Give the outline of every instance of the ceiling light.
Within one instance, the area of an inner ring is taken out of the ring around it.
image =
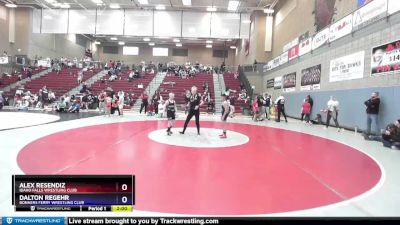
[[[236,46],[230,46],[231,49],[236,49]]]
[[[98,41],[95,41],[94,44],[96,45],[100,45],[102,43]]]
[[[156,44],[154,42],[150,42],[149,45],[150,46],[154,46]]]
[[[157,5],[156,8],[158,10],[165,10],[165,6],[163,5]]]
[[[206,44],[206,48],[212,48],[212,45],[208,44],[207,46]]]
[[[60,7],[63,8],[70,8],[70,5],[66,3],[62,4],[60,4]]]
[[[125,42],[121,41],[119,41],[118,44],[121,45],[125,45]]]
[[[114,41],[119,39],[115,38],[117,37],[111,37],[110,40],[114,40]]]
[[[146,42],[150,41],[150,38],[143,38],[143,41],[147,41]]]
[[[164,37],[161,36],[156,38],[160,39],[170,39],[170,37],[165,37]]]
[[[264,8],[264,13],[266,13],[270,14],[274,13],[274,10],[269,8]]]
[[[211,40],[207,40],[206,43],[208,44],[212,44],[214,42]]]
[[[61,4],[55,1],[52,3],[53,7],[60,7]]]
[[[103,6],[105,4],[103,3],[97,3],[97,6]]]
[[[176,42],[180,42],[180,40],[178,39],[173,39],[173,42],[178,43]]]
[[[176,47],[182,47],[182,43],[176,43]]]
[[[214,12],[218,10],[217,9],[216,7],[207,7],[207,9],[206,10],[210,12]]]
[[[182,4],[186,6],[190,6],[191,4],[191,0],[182,0]]]
[[[44,19],[49,20],[53,19],[52,16],[48,15],[46,15],[45,14]]]
[[[228,10],[231,11],[236,11],[239,5],[239,1],[229,1],[228,6]]]
[[[48,3],[50,3],[50,4],[55,2],[55,0],[44,0]]]
[[[102,0],[92,0],[93,3],[98,4],[102,4],[103,3]]]
[[[149,0],[138,0],[139,3],[143,5],[145,5],[149,4],[148,1]]]
[[[108,6],[112,9],[119,9],[120,8],[119,4],[111,4]]]
[[[251,20],[243,20],[242,23],[249,24],[251,23]]]
[[[15,8],[18,6],[16,4],[12,4],[9,3],[5,4],[6,7],[11,8]]]

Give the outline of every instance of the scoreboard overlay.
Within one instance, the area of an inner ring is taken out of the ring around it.
[[[12,175],[12,190],[13,194],[12,203],[15,207],[15,211],[111,211],[122,212],[132,211],[135,200],[135,177],[131,175]]]

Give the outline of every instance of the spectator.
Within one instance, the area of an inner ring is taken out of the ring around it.
[[[67,108],[64,97],[61,97],[60,101],[59,102],[56,107],[56,111],[59,112],[65,112],[66,110],[66,106]]]
[[[73,103],[68,110],[68,112],[75,113],[75,112],[79,112],[81,105],[80,101],[78,99],[77,98]]]
[[[276,99],[275,104],[277,107],[278,115],[276,121],[276,122],[280,122],[280,118],[281,114],[284,116],[286,124],[288,122],[287,119],[285,112],[285,106],[284,108],[285,100],[284,96],[281,95]]]
[[[305,99],[304,98],[303,103],[307,101],[308,101],[308,102],[310,105],[310,116],[311,114],[311,113],[313,105],[313,100],[310,95],[307,95]],[[305,113],[304,115],[303,111],[301,114],[301,121],[303,121]]]
[[[119,106],[118,104],[120,115],[123,115],[124,99],[125,95],[124,91],[120,90],[117,95],[118,95],[118,100]]]
[[[338,115],[339,107],[338,109],[339,103],[334,96],[331,96],[330,99],[327,104],[328,108],[326,111],[327,113],[327,118],[325,130],[326,129],[328,128],[330,123],[330,120],[332,117],[338,130],[336,131],[340,132],[341,130],[339,126],[338,119]]]
[[[3,92],[0,92],[0,110],[2,110],[2,109],[5,104],[5,100],[3,96]]]
[[[258,120],[259,114],[259,110],[258,97],[254,99],[253,102],[252,106],[253,108],[253,121],[257,122]]]
[[[363,137],[367,140],[370,140],[381,141],[385,147],[388,147],[396,150],[400,150],[400,119],[397,119],[394,124],[389,124],[381,135],[382,136],[372,135],[366,135]]]
[[[364,134],[368,136],[368,135],[372,134],[371,131],[371,124],[374,123],[375,129],[375,130],[374,134],[378,134],[380,133],[379,128],[379,120],[378,115],[379,117],[379,111],[380,101],[379,92],[373,92],[370,98],[364,102],[365,106],[366,106],[367,120],[367,128]]]
[[[302,116],[305,116],[305,121],[307,124],[311,124],[310,119],[311,107],[311,103],[310,105],[309,99],[305,99],[304,103],[303,101],[302,110]]]
[[[117,112],[118,110],[118,115],[121,116],[121,112],[119,108],[119,106],[120,104],[117,96],[115,96],[112,98],[111,107],[111,114],[114,114],[116,110]]]
[[[142,103],[140,109],[140,113],[141,115],[143,108],[146,115],[147,111],[148,101],[148,96],[146,91],[144,91],[140,98],[142,99]]]
[[[271,96],[266,93],[264,98],[264,102],[262,103],[264,103],[265,111],[265,115],[266,119],[270,120],[270,110],[271,100]]]

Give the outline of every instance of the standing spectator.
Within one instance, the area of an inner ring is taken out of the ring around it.
[[[266,119],[270,120],[270,110],[271,100],[271,96],[266,93],[264,98],[264,102],[263,102],[265,109],[265,115]]]
[[[375,130],[374,134],[376,135],[380,133],[379,126],[379,120],[378,115],[379,117],[379,111],[380,101],[379,92],[373,92],[370,98],[364,102],[365,106],[366,106],[367,120],[367,127],[366,131],[364,135],[368,135],[372,134],[371,131],[371,125],[373,122],[375,126]]]
[[[140,109],[140,113],[141,115],[143,108],[146,115],[147,111],[148,101],[148,96],[146,91],[144,91],[140,98],[142,99],[142,103]]]
[[[336,131],[340,132],[341,130],[339,126],[338,119],[338,115],[339,107],[338,109],[339,103],[334,96],[331,96],[330,99],[327,104],[328,109],[327,110],[327,118],[325,130],[326,129],[329,127],[330,123],[330,120],[332,117],[338,130]]]
[[[124,99],[125,95],[124,91],[120,90],[118,93],[119,109],[120,115],[123,115]]]
[[[105,99],[107,95],[105,91],[101,92],[98,96],[99,104],[99,113],[100,113],[104,112],[104,114],[106,110],[105,107]]]
[[[305,116],[305,121],[307,124],[311,124],[310,119],[311,107],[311,103],[310,105],[309,99],[305,99],[304,103],[303,101],[302,110],[302,116]]]
[[[1,111],[4,105],[5,101],[5,100],[3,96],[3,94],[4,93],[0,92],[0,109]]]
[[[257,122],[258,120],[259,114],[259,110],[258,97],[254,99],[253,102],[252,106],[253,110],[253,121]]]
[[[310,106],[310,116],[311,114],[311,113],[313,105],[313,100],[310,95],[307,95],[303,102],[303,103],[307,101],[309,102]],[[303,121],[305,113],[304,115],[303,111],[301,114],[301,121]]]
[[[285,100],[284,96],[281,95],[276,99],[275,104],[277,107],[278,112],[278,116],[276,120],[276,122],[280,122],[280,118],[281,114],[284,116],[286,124],[288,122],[287,119],[285,112],[285,106],[284,108]]]
[[[111,103],[111,114],[114,114],[116,110],[117,111],[118,111],[119,116],[121,116],[121,113],[119,107],[119,101],[117,96],[114,96]]]

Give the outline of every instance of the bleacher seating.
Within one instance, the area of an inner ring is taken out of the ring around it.
[[[50,72],[44,75],[39,78],[29,81],[24,85],[25,89],[30,91],[32,93],[37,93],[43,86],[47,86],[47,89],[55,92],[56,97],[61,96],[69,91],[78,85],[77,80],[78,72],[81,70],[77,68],[63,68],[58,75],[57,72]],[[91,71],[85,71],[83,74],[83,82],[89,79],[100,71],[100,69],[95,69]],[[14,95],[16,89],[9,91],[9,96]]]
[[[12,84],[16,82],[18,82],[18,76],[17,74],[13,74],[10,77],[5,75],[2,75],[0,79],[0,88],[2,88]],[[34,75],[38,73],[43,71],[44,70],[48,68],[39,67],[41,68],[36,68],[32,70],[32,75]],[[22,72],[22,79],[28,78],[27,77],[27,72]]]
[[[190,90],[192,86],[197,86],[199,93],[203,95],[204,92],[203,87],[204,82],[208,82],[211,99],[214,99],[214,91],[213,76],[209,74],[205,73],[200,73],[195,75],[195,77],[190,77],[187,79],[183,79],[177,76],[170,75],[166,76],[163,82],[160,86],[158,90],[163,98],[164,100],[168,99],[169,92],[173,92],[175,95],[175,99],[178,106],[178,110],[183,110],[182,106],[186,105],[185,96],[185,91]],[[207,111],[207,103],[204,103],[201,109],[202,113]]]
[[[234,74],[235,73],[225,73],[223,74],[225,85],[225,86],[232,90],[236,91],[236,93],[231,93],[231,97],[233,94],[235,97],[235,111],[236,113],[240,113],[243,111],[243,107],[245,107],[249,104],[247,104],[242,100],[238,100],[238,96],[241,91],[240,88],[240,81],[239,79],[235,79]]]
[[[132,99],[134,103],[143,92],[156,75],[154,74],[146,74],[142,77],[133,79],[132,82],[128,82],[128,77],[131,71],[132,70],[124,70],[120,72],[119,76],[121,79],[117,78],[119,79],[113,81],[109,81],[109,76],[107,75],[104,77],[106,81],[107,82],[102,83],[101,80],[96,81],[95,83],[90,86],[91,91],[96,94],[98,94],[102,91],[106,89],[107,87],[111,87],[115,92],[117,92],[121,90],[129,94],[134,94],[133,98]],[[138,88],[138,84],[143,84],[143,88]]]

